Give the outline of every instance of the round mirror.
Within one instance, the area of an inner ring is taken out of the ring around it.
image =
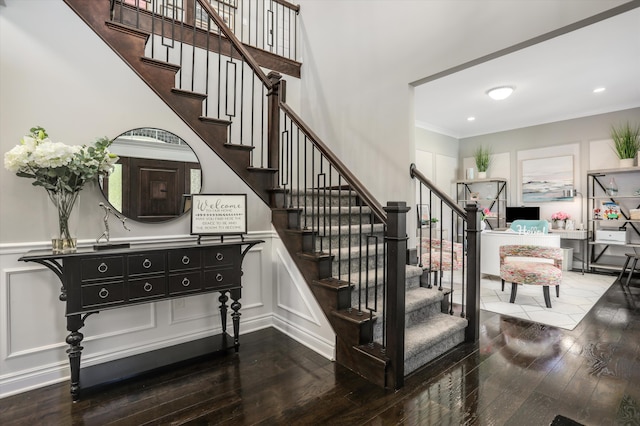
[[[129,219],[142,222],[161,222],[176,218],[191,210],[191,195],[200,193],[202,179],[200,164],[196,155],[185,141],[174,134],[164,130],[152,128],[138,128],[126,132],[115,138],[109,150],[119,156],[119,160],[110,176],[101,180],[100,185],[103,194],[113,208]]]

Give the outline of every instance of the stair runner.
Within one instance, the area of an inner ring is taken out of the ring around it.
[[[366,298],[365,292],[369,293],[370,306],[377,293],[378,317],[382,315],[382,288],[383,264],[380,255],[377,265],[373,254],[367,263],[366,246],[360,246],[359,240],[363,234],[376,236],[378,253],[383,253],[384,229],[383,224],[371,224],[370,208],[358,206],[357,198],[351,191],[324,191],[321,199],[317,199],[318,191],[294,196],[301,199],[303,211],[300,221],[301,228],[307,227],[316,230],[315,251],[333,254],[332,276],[346,282],[354,283],[361,282],[360,291],[355,286],[351,293],[351,305],[354,310],[362,303],[363,311]],[[443,300],[443,292],[435,288],[420,287],[420,283],[423,272],[422,268],[406,264],[405,327],[405,376],[463,342],[468,320],[442,312]],[[374,341],[382,341],[382,321],[375,321],[373,331]],[[374,253],[375,244],[368,244],[370,253]],[[356,260],[350,260],[349,253],[355,256]]]

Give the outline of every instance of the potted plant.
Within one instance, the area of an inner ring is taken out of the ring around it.
[[[617,155],[620,160],[620,167],[632,167],[634,158],[640,150],[640,126],[633,127],[632,128],[628,122],[626,124],[619,127],[611,127],[611,136],[614,142],[614,148]]]
[[[474,155],[475,162],[478,170],[478,178],[482,179],[486,178],[486,173],[491,161],[491,151],[489,147],[484,147],[481,145],[475,150]]]

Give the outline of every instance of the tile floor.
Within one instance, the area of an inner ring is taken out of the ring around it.
[[[515,303],[509,303],[511,284],[505,282],[505,290],[501,292],[501,281],[498,277],[483,275],[481,282],[481,309],[566,329],[571,330],[578,324],[616,279],[617,276],[586,273],[582,276],[581,272],[563,271],[563,281],[560,287],[560,297],[556,298],[555,287],[550,288],[552,308],[546,308],[544,300],[542,287],[531,285],[519,285]],[[453,293],[460,295],[460,290]]]

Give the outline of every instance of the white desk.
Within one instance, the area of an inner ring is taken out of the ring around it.
[[[503,245],[533,245],[555,247],[560,247],[560,235],[555,234],[520,234],[513,232],[487,231],[489,232],[482,232],[480,237],[481,241],[481,273],[498,276],[500,275],[500,263],[499,248]]]

